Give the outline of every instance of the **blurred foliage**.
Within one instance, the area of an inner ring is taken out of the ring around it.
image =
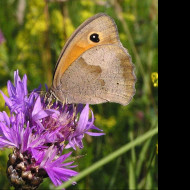
[[[135,71],[137,76],[136,93],[131,103],[125,107],[115,104],[108,103],[104,104],[91,106],[96,116],[96,126],[104,130],[106,135],[102,137],[94,138],[87,136],[84,141],[85,149],[76,151],[75,156],[80,155],[85,156],[76,160],[79,172],[133,139],[154,127],[156,127],[158,122],[158,19],[158,0],[39,0],[0,0],[0,27],[5,39],[0,45],[0,89],[6,93],[6,86],[7,80],[13,80],[13,71],[19,69],[21,77],[26,73],[28,77],[28,86],[29,90],[45,84],[51,85],[53,70],[62,48],[64,44],[71,34],[84,20],[93,15],[100,12],[104,12],[113,17],[117,25],[121,41],[128,50],[136,67]],[[146,142],[94,172],[79,182],[77,186],[73,186],[67,189],[157,189],[158,185],[158,173],[157,136]],[[5,189],[10,189],[5,170],[7,160],[8,150],[2,150],[0,153],[0,188]],[[53,189],[51,182],[47,178],[40,187],[40,189]],[[5,110],[4,101],[1,96],[0,111]]]

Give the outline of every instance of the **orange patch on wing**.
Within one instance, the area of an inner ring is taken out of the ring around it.
[[[64,64],[63,65],[61,69],[61,73],[63,74],[70,65],[83,53],[87,50],[96,45],[92,44],[87,44],[79,43],[77,44],[72,47],[72,51],[70,51],[70,53],[65,56]]]

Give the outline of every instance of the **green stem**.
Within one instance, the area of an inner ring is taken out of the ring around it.
[[[65,188],[71,185],[73,181],[78,181],[89,174],[96,170],[102,166],[108,163],[112,160],[128,151],[132,148],[134,147],[158,133],[158,127],[147,132],[141,136],[123,146],[119,149],[116,151],[115,151],[102,159],[86,169],[81,172],[76,176],[74,177],[70,180],[64,183],[60,186],[54,189],[56,189],[56,190]]]

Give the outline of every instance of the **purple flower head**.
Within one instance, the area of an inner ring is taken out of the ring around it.
[[[76,108],[71,105],[63,105],[59,103],[54,103],[50,109],[45,102],[39,96],[34,104],[34,106],[31,115],[31,122],[34,127],[33,129],[37,131],[46,138],[46,143],[58,143],[62,144],[63,140],[67,144],[66,149],[72,147],[76,151],[76,146],[83,149],[82,140],[85,133],[92,136],[99,136],[104,135],[104,133],[100,133],[88,132],[92,129],[102,131],[93,125],[94,121],[94,116],[91,110],[92,119],[89,119],[89,105],[87,104],[84,109],[83,108],[81,112],[81,104]]]
[[[70,153],[61,155],[65,148],[70,148],[76,150],[76,147],[83,148],[83,142],[84,134],[92,136],[100,136],[105,134],[103,133],[92,132],[91,130],[103,131],[94,126],[94,117],[93,113],[90,109],[88,104],[83,107],[83,105],[74,105],[66,104],[64,105],[59,102],[48,102],[45,97],[40,94],[41,86],[30,93],[28,93],[27,86],[27,78],[26,74],[21,80],[18,70],[14,72],[14,84],[10,81],[8,81],[7,85],[9,97],[7,96],[1,91],[0,91],[5,100],[5,105],[10,109],[10,116],[5,112],[0,112],[0,148],[13,148],[13,154],[10,154],[8,164],[7,173],[12,185],[18,188],[36,188],[43,180],[43,178],[49,176],[52,181],[56,186],[76,175],[78,173],[68,168],[76,167],[71,165],[73,162],[62,163],[72,154]]]

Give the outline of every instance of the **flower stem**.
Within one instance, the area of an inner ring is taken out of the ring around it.
[[[72,182],[77,181],[78,181],[89,174],[96,170],[102,166],[108,163],[112,160],[128,151],[132,148],[136,146],[141,143],[150,138],[158,133],[158,127],[155,128],[147,132],[141,136],[123,146],[119,149],[115,151],[99,161],[94,164],[81,172],[76,176],[74,177],[70,180],[64,183],[60,186],[54,189],[57,189],[55,190],[66,188],[72,184]]]

